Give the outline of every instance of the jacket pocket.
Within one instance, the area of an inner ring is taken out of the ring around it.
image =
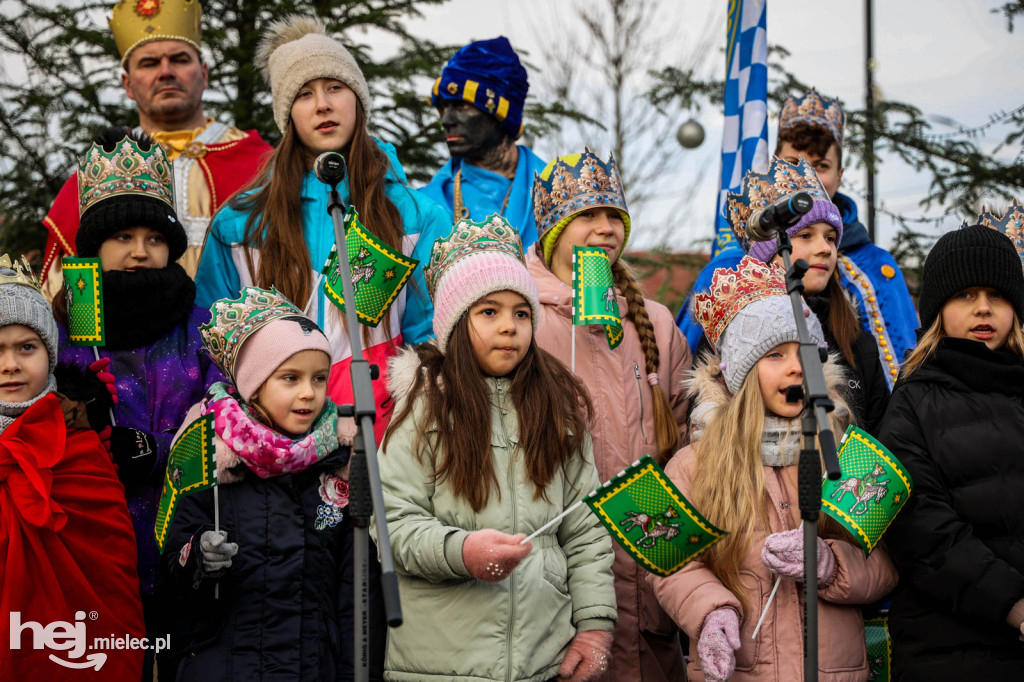
[[[551,547],[542,549],[541,553],[543,560],[543,573],[545,580],[557,589],[564,594],[568,594],[567,573],[567,560],[564,553],[560,547],[556,545]]]
[[[774,618],[772,613],[767,614],[757,638],[753,639],[753,632],[767,600],[768,592],[768,585],[762,581],[761,577],[752,571],[740,570],[740,581],[751,599],[751,611],[740,625],[740,633],[741,647],[736,653],[736,670],[750,672],[758,662],[761,642],[771,630],[771,622]],[[773,606],[777,608],[779,595],[777,595]]]
[[[819,648],[819,671],[823,673],[840,673],[861,672],[868,674],[864,626],[860,607],[835,604],[818,599]]]

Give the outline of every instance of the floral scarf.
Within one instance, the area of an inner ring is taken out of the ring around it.
[[[258,476],[265,478],[302,471],[326,457],[340,446],[337,433],[337,410],[335,404],[328,398],[322,411],[308,434],[294,440],[260,423],[255,417],[250,407],[243,402],[234,387],[218,381],[211,386],[200,410],[202,415],[214,413],[214,430],[228,448],[236,454]]]

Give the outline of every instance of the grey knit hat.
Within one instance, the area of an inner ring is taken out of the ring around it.
[[[793,316],[792,305],[788,296],[773,296],[754,301],[737,312],[722,334],[717,349],[723,365],[722,369],[728,389],[734,394],[739,391],[747,375],[760,359],[774,347],[787,342],[799,342],[796,324]],[[811,338],[819,347],[825,346],[824,335],[818,319],[804,303],[803,308]]]
[[[12,263],[9,257],[5,255],[0,258],[0,327],[18,324],[31,328],[38,334],[45,345],[49,356],[49,371],[51,376],[57,363],[57,351],[58,329],[49,305],[35,285],[27,262]]]
[[[325,25],[316,17],[295,14],[270,24],[258,47],[256,59],[271,87],[275,122],[282,133],[286,130],[290,117],[290,111],[296,95],[305,84],[318,78],[334,78],[347,85],[357,96],[368,119],[371,110],[369,89],[362,71],[348,50],[340,43],[327,35]]]

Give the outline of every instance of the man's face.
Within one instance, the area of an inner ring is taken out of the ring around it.
[[[145,43],[132,51],[126,64],[127,70],[122,75],[122,82],[128,97],[136,102],[143,128],[147,128],[147,123],[157,129],[174,129],[175,124],[190,124],[202,110],[202,94],[208,85],[208,70],[195,49],[186,43],[174,40],[164,40]]]
[[[506,134],[497,119],[471,104],[460,101],[440,101],[438,108],[445,137],[450,153],[453,157],[482,158],[487,152],[501,144]]]

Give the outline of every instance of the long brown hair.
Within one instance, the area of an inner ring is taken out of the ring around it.
[[[828,319],[820,321],[827,326],[843,357],[849,367],[856,368],[856,361],[853,352],[853,346],[861,333],[862,329],[856,312],[839,279],[838,267],[829,279],[824,292],[830,300],[830,305]]]
[[[301,187],[314,157],[294,133],[294,126],[290,121],[282,138],[257,176],[227,203],[234,209],[248,212],[243,242],[245,246],[259,249],[269,257],[261,257],[255,269],[250,250],[243,250],[250,275],[256,286],[267,288],[272,285],[291,301],[303,306],[312,293],[311,260],[303,232]],[[346,157],[351,201],[367,229],[400,252],[404,228],[399,210],[385,194],[385,179],[391,163],[388,156],[368,134],[363,106],[357,100],[353,136],[347,149],[340,150]]]
[[[660,354],[652,324],[644,303],[644,297],[635,274],[629,265],[619,258],[611,265],[615,285],[625,296],[628,306],[628,316],[637,331],[645,357],[645,373],[648,375],[657,373],[659,368]],[[653,414],[655,427],[656,444],[658,449],[656,459],[662,466],[679,447],[679,425],[673,413],[665,389],[652,385]]]
[[[463,495],[474,511],[479,511],[487,504],[491,491],[498,486],[497,473],[489,453],[491,438],[491,403],[485,377],[474,358],[467,315],[462,315],[449,337],[447,352],[443,353],[433,344],[421,344],[415,348],[421,367],[402,407],[392,420],[384,439],[385,448],[395,427],[411,415],[418,396],[423,393],[426,407],[417,426],[417,437],[412,452],[422,458],[427,444],[427,427],[436,424],[436,440],[430,444],[435,454],[432,459],[435,481],[444,481],[458,495]],[[535,487],[534,500],[543,497],[545,488],[571,457],[579,455],[587,436],[587,415],[592,414],[592,405],[585,388],[572,373],[531,339],[529,349],[512,375],[510,396],[518,414],[520,445],[525,457],[526,469]]]

